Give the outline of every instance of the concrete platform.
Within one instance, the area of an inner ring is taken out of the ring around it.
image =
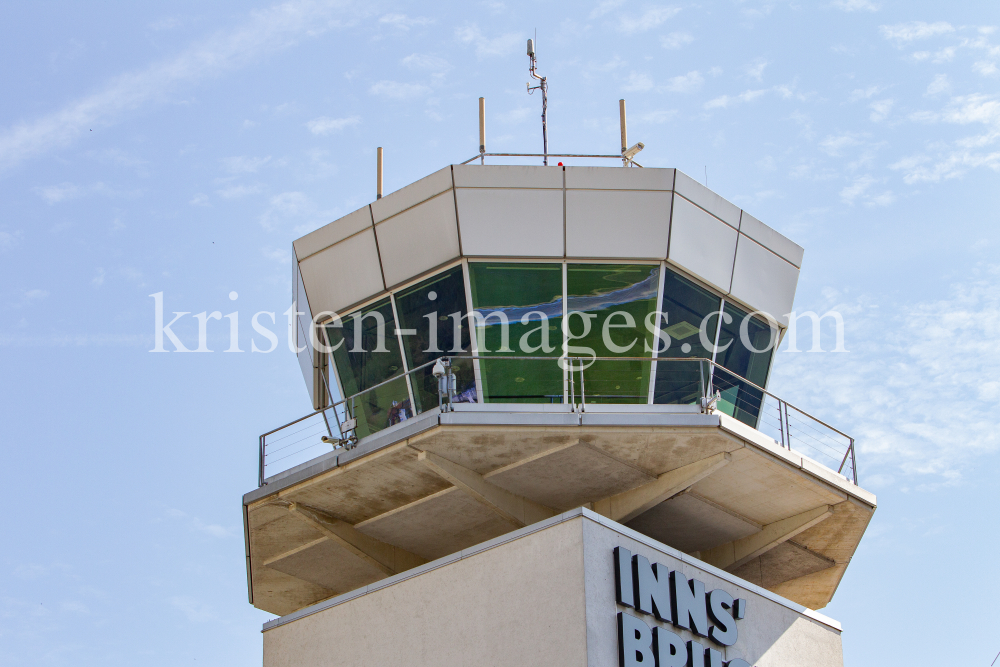
[[[264,624],[264,667],[403,665],[435,667],[478,665],[514,666],[535,665],[650,665],[659,652],[659,665],[694,665],[843,667],[840,625],[835,621],[662,544],[588,510],[578,508]]]
[[[765,435],[721,413],[702,414],[693,406],[606,407],[599,412],[575,413],[566,406],[464,405],[456,412],[424,414],[364,440],[355,450],[334,452],[275,477],[244,497],[250,602],[262,609],[281,616],[395,575],[581,506],[804,606],[819,610],[830,601],[875,510],[875,497],[829,469],[779,445]]]

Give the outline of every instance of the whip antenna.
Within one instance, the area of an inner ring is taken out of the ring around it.
[[[547,105],[547,93],[548,87],[546,77],[540,76],[536,73],[537,63],[535,55],[535,50],[534,39],[527,39],[527,54],[530,60],[529,69],[529,74],[540,83],[536,86],[531,88],[530,83],[526,84],[528,95],[533,94],[534,90],[542,90],[542,112],[543,158],[543,165],[547,165],[547,125],[546,121]]]

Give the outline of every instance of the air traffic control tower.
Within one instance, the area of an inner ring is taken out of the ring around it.
[[[243,497],[249,595],[251,604],[278,616],[264,625],[264,667],[356,665],[518,665],[757,667],[843,665],[840,625],[819,612],[833,597],[875,509],[875,497],[858,486],[853,439],[767,391],[776,346],[787,328],[804,249],[678,170],[632,167],[451,165],[294,241],[299,360],[312,403],[310,414],[260,437],[260,486]]]

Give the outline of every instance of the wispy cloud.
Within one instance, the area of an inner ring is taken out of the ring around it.
[[[720,108],[727,108],[734,105],[753,101],[765,95],[769,89],[758,89],[756,90],[748,90],[736,95],[723,95],[715,98],[705,103],[704,108],[708,110]]]
[[[938,74],[928,86],[926,94],[931,96],[949,92],[951,87],[947,74]]]
[[[404,14],[394,13],[390,13],[379,18],[379,23],[385,25],[389,25],[404,31],[408,31],[412,28],[426,26],[434,23],[434,20],[426,17],[411,17]]]
[[[751,63],[744,66],[744,71],[748,77],[757,81],[761,81],[763,77],[763,73],[769,62],[762,58],[757,58]]]
[[[873,102],[870,106],[871,111],[870,118],[871,122],[879,122],[887,118],[894,104],[894,100],[890,99],[886,99]]]
[[[618,29],[622,32],[628,34],[632,34],[649,31],[658,27],[678,14],[682,10],[678,7],[664,6],[656,6],[646,9],[642,14],[635,16],[622,16],[618,22]]]
[[[907,488],[959,482],[963,471],[987,454],[1000,451],[1000,435],[987,411],[971,411],[964,419],[956,420],[953,406],[941,396],[961,396],[975,404],[991,405],[1000,399],[1000,358],[995,343],[995,333],[1000,327],[1000,267],[983,267],[969,271],[970,277],[952,286],[947,298],[899,304],[896,295],[878,295],[848,300],[830,290],[823,299],[806,307],[821,314],[832,308],[842,313],[846,323],[848,353],[796,354],[779,351],[772,386],[776,394],[794,396],[802,408],[854,435],[866,472],[862,479],[877,473]],[[808,340],[808,330],[799,333],[799,341]]]
[[[880,32],[884,37],[900,46],[912,41],[954,32],[955,28],[950,23],[944,22],[929,23],[920,21],[915,21],[893,25],[880,25]]]
[[[133,198],[139,196],[140,191],[125,191],[116,189],[102,182],[84,185],[65,182],[60,184],[48,186],[39,186],[32,190],[49,204],[55,204],[90,195],[97,195],[114,198]]]
[[[848,147],[857,146],[862,143],[857,136],[852,133],[840,133],[842,134],[826,136],[820,143],[820,148],[826,153],[831,156],[840,156],[843,150]]]
[[[167,599],[171,606],[183,613],[189,622],[199,624],[213,621],[217,619],[217,615],[209,605],[191,596],[174,596]]]
[[[182,86],[242,67],[268,53],[294,46],[300,39],[314,37],[349,21],[343,3],[332,0],[298,0],[251,12],[248,20],[233,29],[222,31],[189,47],[176,56],[134,72],[124,73],[112,79],[99,90],[34,120],[23,122],[0,132],[0,170],[8,169],[26,160],[56,148],[66,146],[91,129],[111,126],[128,113],[149,104],[165,101]]]
[[[456,39],[461,43],[475,45],[477,56],[481,58],[486,57],[512,55],[522,43],[522,36],[517,33],[506,33],[497,37],[489,38],[485,36],[476,23],[468,23],[457,28],[455,32]]]
[[[414,53],[405,57],[401,60],[401,64],[409,69],[415,70],[439,72],[443,72],[451,68],[447,60],[440,57],[423,54]]]
[[[319,117],[309,121],[305,124],[311,133],[322,136],[341,131],[346,127],[353,126],[359,124],[361,119],[357,116],[341,118]]]
[[[225,199],[238,199],[250,195],[257,194],[263,191],[263,187],[259,184],[248,185],[240,184],[217,190],[216,194]]]
[[[271,156],[262,157],[240,156],[219,159],[226,170],[234,174],[240,174],[255,173],[258,171],[271,160]]]
[[[667,35],[661,37],[660,41],[662,46],[667,49],[679,49],[693,42],[694,38],[691,34],[684,32],[672,32]]]
[[[848,12],[864,11],[871,12],[878,11],[880,7],[869,0],[834,0],[831,4],[832,7]]]
[[[603,0],[598,3],[589,15],[591,19],[595,19],[605,15],[624,4],[626,0]]]
[[[672,77],[664,87],[667,92],[689,93],[694,92],[700,88],[704,81],[703,77],[699,71],[691,71],[686,74]]]

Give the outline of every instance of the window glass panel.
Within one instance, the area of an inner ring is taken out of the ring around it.
[[[397,313],[401,323],[403,346],[409,370],[413,370],[440,357],[468,353],[470,349],[470,338],[468,322],[466,318],[466,294],[462,268],[460,265],[404,290],[395,295]],[[438,405],[438,383],[432,372],[432,364],[425,368],[412,372],[410,376],[418,413]],[[456,402],[477,402],[473,366],[467,362],[453,364],[456,381]],[[456,321],[460,323],[458,338],[455,334]],[[407,334],[405,330],[412,330],[415,334]]]
[[[398,341],[395,333],[396,325],[389,299],[384,299],[345,318],[341,327],[327,326],[326,331],[330,345],[334,347],[333,356],[343,387],[345,396],[351,396],[399,375],[398,381],[391,382],[354,399],[354,416],[358,417],[357,436],[364,437],[410,417],[413,413],[406,385]]]
[[[712,356],[711,350],[703,346],[700,333],[703,327],[709,341],[714,341],[722,299],[667,268],[664,278],[663,302],[662,311],[666,321],[661,324],[664,333],[668,336],[667,343],[659,340],[660,350],[657,356],[675,359],[698,358],[710,360]],[[665,404],[688,404],[696,402],[701,398],[709,367],[705,363],[674,361],[658,361],[654,389],[654,403]],[[664,344],[669,344],[666,350],[661,349]]]
[[[476,321],[478,355],[496,358],[482,360],[480,364],[485,402],[546,402],[561,403],[563,399],[563,371],[556,360],[505,360],[501,358],[514,356],[559,357],[562,349],[562,264],[470,262],[469,267],[473,306],[479,316]],[[500,351],[503,345],[504,319],[507,323],[508,351]]]
[[[766,387],[773,348],[777,343],[779,333],[764,321],[750,315],[741,309],[727,302],[719,337],[716,363],[735,374],[735,376],[721,371],[717,372],[714,381],[715,386],[722,394],[721,409],[751,426],[755,427],[763,398],[761,391],[739,380],[743,378],[761,387]],[[740,331],[745,325],[745,335]]]
[[[567,268],[567,304],[569,313],[582,313],[568,315],[570,339],[568,357],[651,357],[653,336],[645,326],[646,317],[655,311],[659,276],[659,266],[635,265],[570,264]],[[643,361],[595,361],[582,373],[587,403],[647,403],[651,363]],[[574,382],[580,382],[579,373],[574,373]],[[578,384],[574,389],[578,396],[581,390]],[[589,322],[589,334],[583,335]]]

